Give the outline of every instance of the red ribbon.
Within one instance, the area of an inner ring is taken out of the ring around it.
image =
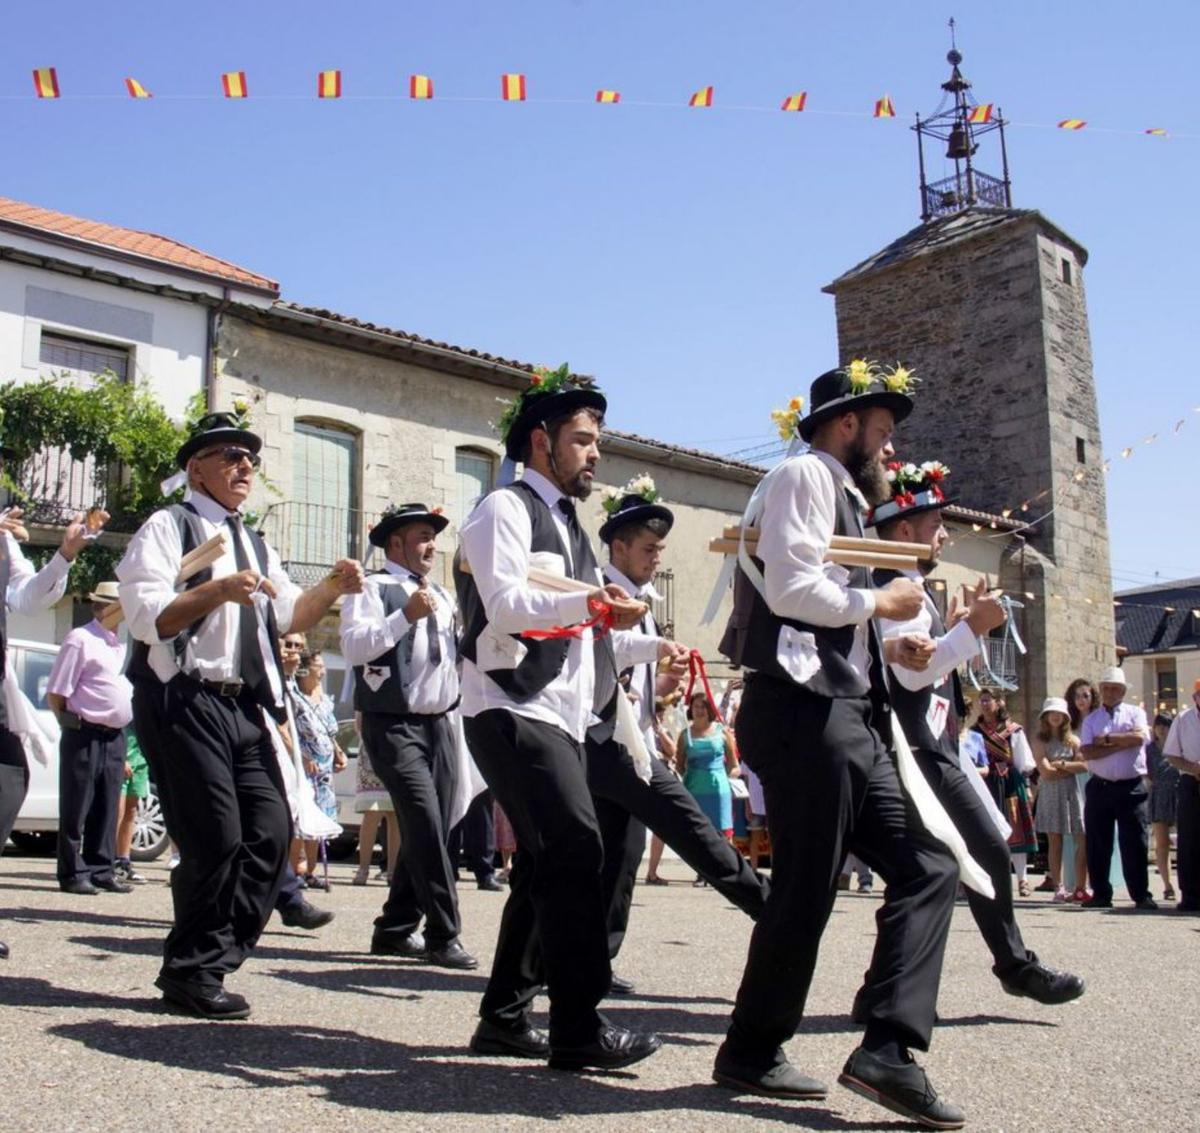
[[[706,669],[702,656],[698,650],[691,650],[688,657],[689,667],[689,679],[683,703],[690,704],[697,676],[701,683],[712,715],[718,722],[725,724],[724,719],[713,696]]]
[[[614,617],[611,605],[593,598],[589,603],[589,608],[594,614],[593,618],[569,627],[557,626],[547,630],[532,629],[521,632],[520,636],[527,639],[538,640],[576,639],[582,637],[585,632],[590,629],[594,631],[593,636],[599,636],[607,632],[612,628]]]

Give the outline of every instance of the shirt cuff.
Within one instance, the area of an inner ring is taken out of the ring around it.
[[[589,594],[584,592],[571,592],[562,594],[556,606],[561,625],[566,626],[576,625],[588,620],[592,615],[589,605]]]
[[[847,612],[851,615],[849,624],[859,624],[867,621],[875,616],[876,606],[876,594],[874,589],[857,589],[853,588],[846,591],[850,597],[850,605]]]
[[[631,664],[637,664],[656,663],[658,659],[658,649],[663,637],[640,634],[632,634],[633,640],[628,644],[627,655]]]
[[[410,623],[401,607],[385,617],[385,634],[388,638],[387,643],[389,648],[394,647],[397,641],[404,637],[410,629]]]

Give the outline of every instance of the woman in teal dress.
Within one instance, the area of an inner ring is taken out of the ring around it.
[[[681,732],[676,744],[677,767],[687,788],[716,829],[728,840],[733,840],[732,794],[729,783],[730,776],[740,776],[740,768],[732,738],[716,717],[716,713],[703,691],[697,691],[691,696],[687,709],[689,726]]]

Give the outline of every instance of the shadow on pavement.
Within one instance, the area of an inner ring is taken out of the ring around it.
[[[320,1088],[332,1104],[396,1115],[404,1113],[538,1116],[552,1118],[668,1110],[692,1110],[759,1117],[817,1130],[912,1129],[910,1122],[849,1122],[825,1107],[768,1102],[736,1096],[707,1083],[657,1089],[623,1089],[622,1082],[636,1078],[636,1071],[620,1075],[563,1074],[533,1063],[526,1064],[473,1058],[463,1047],[409,1045],[347,1031],[318,1027],[257,1025],[252,1023],[168,1023],[148,1032],[141,1025],[99,1021],[54,1025],[47,1032],[119,1058],[126,1067],[134,1059],[239,1081],[249,1088]]]
[[[38,909],[23,907],[19,908],[0,909],[0,921],[28,924],[43,922],[61,922],[87,925],[154,929],[170,929],[171,921],[154,918],[123,916],[118,912],[94,912],[87,908],[71,909]]]
[[[117,1010],[131,1010],[164,1014],[163,1000],[155,992],[155,997],[123,997],[95,991],[59,987],[46,980],[27,977],[0,978],[0,1004],[11,1007],[63,1008]]]
[[[383,996],[396,999],[394,992],[400,988],[415,993],[405,998],[420,999],[425,992],[465,991],[481,995],[487,982],[487,976],[444,970],[416,963],[406,964],[391,963],[348,968],[307,971],[288,969],[274,969],[266,975],[305,987],[330,991]],[[271,950],[255,950],[254,959],[269,957]]]

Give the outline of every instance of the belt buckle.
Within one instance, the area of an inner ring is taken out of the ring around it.
[[[217,683],[217,694],[223,697],[236,698],[241,692],[244,683],[240,681],[222,681]]]

